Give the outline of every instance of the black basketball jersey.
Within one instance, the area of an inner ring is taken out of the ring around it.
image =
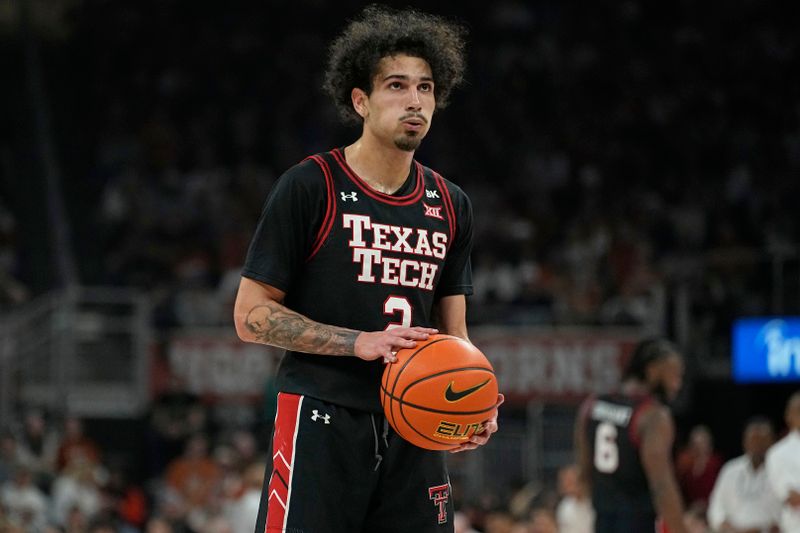
[[[250,247],[242,275],[270,284],[286,292],[284,305],[318,322],[365,331],[376,331],[395,326],[431,326],[434,300],[443,296],[472,293],[469,256],[472,238],[471,205],[462,190],[414,160],[406,184],[394,195],[383,194],[369,187],[348,165],[341,149],[311,156],[285,173],[278,181],[269,196]],[[306,354],[288,351],[282,360],[277,378],[280,391],[303,394],[341,405],[380,412],[379,385],[383,365],[382,360],[368,362],[355,357]]]
[[[632,397],[620,394],[599,396],[586,404],[584,413],[585,421],[585,428],[592,467],[591,472],[592,495],[593,505],[597,512],[617,512],[629,510],[655,514],[648,483],[639,455],[639,437],[636,430],[636,419],[645,407],[652,404],[655,400],[649,396]]]

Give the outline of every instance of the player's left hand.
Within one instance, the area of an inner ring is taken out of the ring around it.
[[[504,401],[504,394],[498,394],[498,397],[494,416],[488,420],[484,422],[484,427],[482,432],[473,435],[470,440],[451,450],[450,453],[456,453],[468,450],[472,450],[487,443],[491,437],[491,435],[499,430],[497,420],[498,414],[498,410],[497,410]]]

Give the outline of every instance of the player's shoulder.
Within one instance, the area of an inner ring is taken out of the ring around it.
[[[287,169],[279,178],[275,187],[286,190],[294,190],[315,192],[324,190],[326,186],[326,181],[325,174],[319,162],[321,154],[315,154],[300,161]]]
[[[674,427],[674,422],[671,409],[656,399],[651,397],[646,399],[642,399],[637,402],[635,409],[638,415],[639,426],[645,430],[655,428]]]
[[[793,455],[800,451],[790,433],[785,436],[773,444],[767,451],[767,459],[774,458],[783,458],[784,455]]]
[[[420,163],[425,175],[432,179],[440,178],[442,182],[447,189],[449,193],[454,200],[459,199],[462,197],[468,200],[468,197],[462,188],[454,182],[435,170],[427,166]]]
[[[725,463],[722,467],[719,476],[728,475],[737,471],[744,469],[749,461],[750,460],[747,455],[742,455],[731,459]]]
[[[287,169],[282,176],[283,179],[289,180],[300,183],[315,182],[324,177],[323,171],[318,162],[319,154],[315,154],[305,158]]]

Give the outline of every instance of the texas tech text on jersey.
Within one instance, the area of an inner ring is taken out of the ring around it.
[[[416,259],[392,257],[384,252],[389,252],[426,257],[444,258],[447,251],[447,234],[438,231],[430,232],[425,228],[414,228],[373,222],[370,216],[343,213],[343,227],[351,230],[351,238],[348,243],[353,252],[353,262],[362,266],[357,278],[359,282],[418,288],[429,291],[433,290],[435,277],[439,267],[438,264]]]

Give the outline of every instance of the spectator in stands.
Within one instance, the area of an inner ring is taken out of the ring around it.
[[[677,477],[683,494],[685,503],[687,507],[697,502],[707,505],[718,474],[722,465],[722,458],[713,450],[713,438],[709,429],[702,424],[692,429],[690,433],[687,446],[679,455],[676,462]]]
[[[22,462],[19,456],[17,443],[13,434],[9,432],[4,432],[0,434],[0,485],[13,478],[15,466]]]
[[[6,509],[9,522],[25,531],[38,531],[46,525],[49,501],[46,495],[33,482],[33,473],[27,466],[17,465],[15,469],[13,479],[5,482],[0,489],[0,505]]]
[[[170,522],[161,516],[155,515],[150,518],[147,522],[144,529],[144,533],[174,533],[175,530]]]
[[[220,468],[209,455],[208,446],[208,438],[203,434],[195,434],[188,440],[184,454],[171,462],[166,471],[166,483],[180,495],[190,509],[204,509],[210,502],[212,497],[219,488],[222,473]]]
[[[89,523],[94,519],[101,509],[103,501],[98,481],[105,475],[98,465],[91,463],[79,454],[67,464],[62,472],[55,480],[52,485],[52,515],[55,522],[60,525],[66,525],[70,515],[76,508]]]
[[[468,517],[464,512],[460,511],[456,511],[454,514],[454,533],[480,533],[473,528],[470,521]]]
[[[489,512],[486,516],[484,527],[484,533],[511,533],[514,524],[514,520],[511,514],[507,511],[503,509],[496,509]]]
[[[770,486],[782,505],[780,525],[783,532],[793,532],[800,531],[800,390],[789,398],[785,412],[785,419],[789,432],[767,452],[766,462],[767,474]]]
[[[144,525],[147,518],[148,508],[146,495],[141,488],[129,482],[127,472],[120,466],[109,467],[108,481],[103,487],[103,497],[107,510],[119,519],[124,530],[126,526],[140,531]]]
[[[232,528],[234,533],[251,533],[255,528],[262,487],[264,482],[265,464],[256,462],[250,464],[246,469],[243,476],[245,487],[243,494],[236,500],[228,503],[226,507],[226,515]]]
[[[531,533],[559,533],[562,531],[558,528],[556,517],[552,510],[548,508],[541,507],[539,508],[534,508],[531,512],[529,531]]]
[[[87,533],[119,533],[119,530],[113,521],[105,517],[100,517],[91,521],[87,529]]]
[[[100,463],[101,455],[98,445],[91,439],[84,434],[84,429],[82,420],[76,417],[71,416],[66,418],[64,425],[64,434],[57,452],[56,465],[57,471],[59,472],[74,459],[80,457],[88,463],[96,465]]]
[[[67,511],[66,523],[61,526],[56,524],[56,527],[62,527],[64,532],[65,533],[85,533],[89,520],[79,506],[76,505]]]
[[[766,454],[774,439],[774,433],[769,419],[757,417],[750,420],[745,428],[743,438],[744,455],[728,461],[721,470],[711,495],[708,511],[708,521],[713,530],[720,533],[741,533],[753,531],[761,532],[776,531],[780,512],[780,503],[774,495],[768,484],[766,469],[764,465]]]
[[[23,462],[32,469],[35,482],[42,487],[48,487],[54,477],[56,456],[60,439],[57,431],[50,427],[43,411],[32,407],[25,415],[23,422],[16,435],[19,453]]]
[[[579,474],[579,469],[577,465],[571,464],[560,469],[558,475],[558,487],[561,498],[556,509],[556,514],[559,533],[592,533],[594,529],[594,513],[588,491]]]
[[[167,390],[160,394],[153,403],[149,421],[148,436],[149,473],[153,476],[161,475],[164,469],[172,460],[181,455],[186,446],[187,439],[193,434],[207,431],[208,419],[206,410],[197,396],[186,389],[184,381],[180,376],[173,374],[169,376]]]

